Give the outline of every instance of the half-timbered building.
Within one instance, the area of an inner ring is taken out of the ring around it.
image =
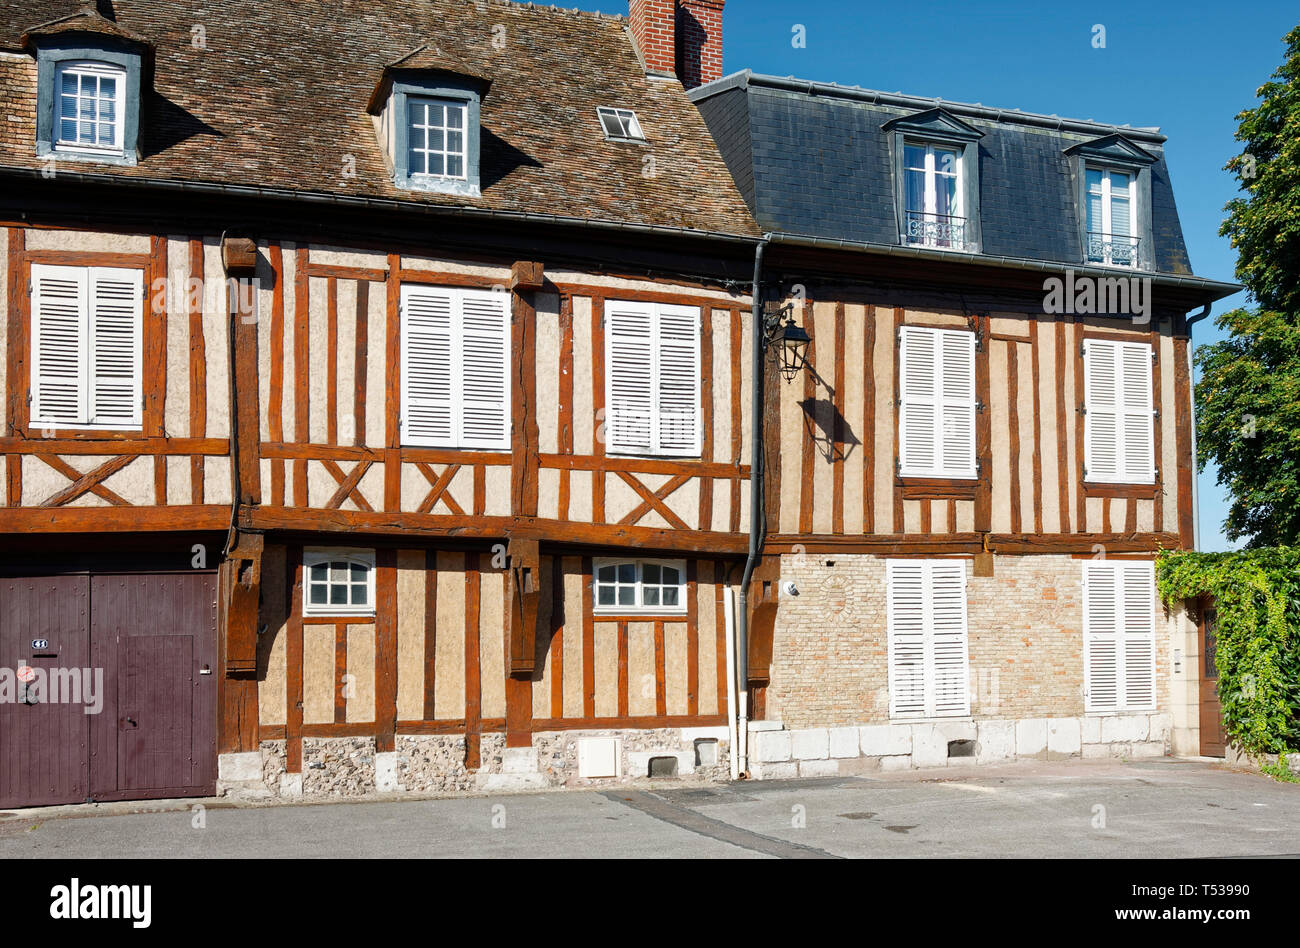
[[[1111,125],[743,72],[692,91],[767,241],[763,298],[777,332],[791,314],[809,337],[803,363],[787,385],[767,362],[762,416],[763,543],[752,590],[746,661],[755,738],[747,758],[754,775],[827,774],[1040,756],[1156,755],[1199,751],[1198,686],[1203,653],[1193,610],[1165,610],[1156,599],[1153,565],[1156,550],[1193,548],[1196,540],[1189,327],[1235,288],[1191,273],[1158,129]]]
[[[691,39],[648,63],[640,50],[659,44],[656,4],[633,2],[631,19],[501,2],[223,3],[201,11],[173,2],[16,0],[0,19],[0,129],[3,428],[3,662],[26,677],[0,706],[0,806],[213,792],[218,787],[284,795],[542,785],[668,772],[725,776],[729,765],[726,590],[739,582],[747,546],[751,421],[747,405],[754,223],[681,79],[720,77],[720,2],[681,3]],[[64,668],[102,671],[102,710],[85,714],[38,687]]]

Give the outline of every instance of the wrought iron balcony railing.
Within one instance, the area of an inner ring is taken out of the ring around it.
[[[904,239],[909,244],[960,250],[967,250],[966,218],[910,210],[906,212]]]
[[[1087,262],[1116,267],[1136,268],[1139,264],[1140,238],[1123,235],[1115,235],[1089,232],[1086,236],[1085,254]]]

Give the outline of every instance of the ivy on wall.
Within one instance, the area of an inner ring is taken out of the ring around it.
[[[1213,597],[1218,619],[1216,659],[1225,729],[1230,740],[1251,755],[1300,752],[1300,548],[1280,547],[1225,553],[1162,551],[1156,562],[1157,587],[1166,606],[1204,595]]]

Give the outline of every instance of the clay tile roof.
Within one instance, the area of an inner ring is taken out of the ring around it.
[[[114,0],[112,16],[97,27],[148,39],[156,51],[152,92],[146,92],[141,121],[142,156],[137,166],[79,166],[76,170],[125,177],[245,185],[323,194],[526,212],[753,236],[756,227],[700,114],[678,83],[647,79],[622,17],[493,0],[235,0],[199,4],[164,0]],[[482,102],[482,198],[406,191],[392,185],[367,105],[389,67],[451,70],[492,83]],[[0,49],[23,50],[23,36],[36,24],[97,22],[70,0],[7,0],[0,10]],[[0,56],[0,82],[13,116],[35,112],[35,70],[20,57]],[[635,109],[648,138],[647,146],[606,141],[596,111],[600,104]],[[30,125],[12,121],[0,127],[0,166],[38,167]],[[192,40],[201,27],[203,48]]]
[[[120,26],[115,22],[103,16],[93,4],[87,4],[74,13],[27,28],[20,39],[21,45],[28,46],[39,38],[73,33],[92,34],[121,40],[135,45],[146,46],[150,45],[146,39]]]

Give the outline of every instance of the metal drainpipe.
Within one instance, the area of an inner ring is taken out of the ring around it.
[[[765,234],[763,240],[756,246],[752,292],[752,434],[751,454],[749,551],[740,585],[736,621],[736,681],[739,718],[737,727],[741,774],[748,774],[747,731],[748,720],[747,683],[748,612],[747,595],[750,582],[762,548],[765,525],[763,518],[763,437],[762,432],[763,380],[765,336],[761,283],[764,254],[771,235]],[[740,682],[746,682],[746,687],[740,688]]]
[[[1192,499],[1194,522],[1194,550],[1200,550],[1198,482],[1198,472],[1196,467],[1197,449],[1197,431],[1194,386],[1194,367],[1192,338],[1192,325],[1209,315],[1212,304],[1207,302],[1199,313],[1190,316],[1186,319],[1188,330],[1188,348],[1187,352],[1189,377],[1191,381],[1189,396],[1189,409],[1191,432],[1192,464]]]

